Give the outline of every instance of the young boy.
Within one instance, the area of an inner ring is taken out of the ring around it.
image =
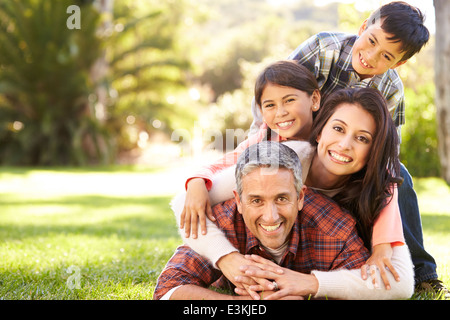
[[[384,95],[388,102],[389,110],[400,135],[400,128],[405,122],[405,108],[403,84],[395,68],[403,64],[423,47],[428,42],[429,32],[424,25],[424,17],[420,10],[404,2],[397,1],[389,3],[376,10],[362,24],[357,35],[328,32],[322,32],[310,38],[302,44],[290,55],[288,59],[297,60],[315,74],[322,94],[322,99],[335,90],[347,87],[372,87],[377,89]],[[435,292],[442,292],[448,296],[449,292],[437,278],[436,264],[432,256],[427,253],[424,248],[420,215],[416,195],[413,189],[411,176],[402,164],[401,171],[404,182],[399,189],[399,204],[406,241],[410,249],[415,267],[416,284],[418,290],[430,289]],[[250,135],[257,131],[262,123],[262,118],[258,107],[252,102],[252,112],[254,119],[250,131]]]

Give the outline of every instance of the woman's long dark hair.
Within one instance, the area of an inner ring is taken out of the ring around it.
[[[334,197],[337,202],[351,213],[357,221],[358,231],[366,247],[370,250],[374,223],[381,211],[389,202],[392,198],[392,190],[393,184],[401,184],[403,180],[400,176],[400,164],[398,156],[399,139],[396,128],[389,113],[386,100],[378,90],[370,88],[349,88],[336,91],[326,98],[314,121],[310,141],[313,146],[317,146],[317,139],[326,123],[338,107],[344,103],[356,104],[372,115],[376,125],[376,129],[367,164],[359,171],[351,175],[348,182],[341,192]]]

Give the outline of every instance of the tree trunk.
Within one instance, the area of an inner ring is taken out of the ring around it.
[[[436,41],[435,48],[436,52],[435,65],[435,73],[436,95],[435,100],[437,116],[438,134],[438,149],[441,166],[442,177],[450,184],[450,86],[450,1],[446,0],[434,0],[436,23]]]

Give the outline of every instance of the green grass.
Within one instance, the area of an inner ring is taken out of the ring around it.
[[[43,170],[1,169],[0,177],[0,298],[8,299],[151,299],[158,274],[180,242],[175,225],[175,220],[168,206],[172,194],[158,194],[157,186],[162,180],[155,181],[155,170],[108,169],[96,170]]]
[[[420,210],[421,214],[425,248],[433,257],[436,261],[439,278],[443,281],[447,288],[450,288],[450,196],[450,187],[442,179],[434,178],[422,178],[420,179],[414,179],[414,188],[418,196]],[[416,295],[412,298],[421,299],[427,299],[430,297],[424,296]]]
[[[72,169],[60,168],[44,169],[0,168],[0,299],[11,300],[100,300],[151,299],[158,275],[175,249],[181,242],[168,204],[175,191],[174,184],[182,184],[182,177],[177,173],[161,168],[151,169],[134,167]],[[439,273],[446,286],[450,286],[450,259],[448,247],[450,240],[450,188],[439,179],[415,179],[415,188],[418,193],[421,207],[426,248],[437,260]],[[430,297],[415,296],[414,299],[430,299]]]

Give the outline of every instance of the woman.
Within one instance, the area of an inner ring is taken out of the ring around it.
[[[326,101],[314,124],[309,142],[318,150],[314,158],[305,185],[328,190],[328,195],[334,198],[340,205],[348,210],[358,221],[360,235],[369,249],[372,236],[372,229],[375,221],[383,208],[392,198],[392,186],[401,182],[397,147],[398,143],[398,136],[389,114],[383,97],[378,92],[371,89],[345,89],[335,93]],[[355,141],[347,141],[346,131],[353,124],[365,129],[355,133]],[[363,111],[360,116],[354,112],[358,105]],[[358,150],[364,154],[366,158],[356,158]],[[347,124],[340,119],[341,115],[349,119]],[[353,157],[346,154],[349,149],[354,153]],[[334,189],[334,194],[329,192]],[[373,129],[367,129],[372,125]]]

